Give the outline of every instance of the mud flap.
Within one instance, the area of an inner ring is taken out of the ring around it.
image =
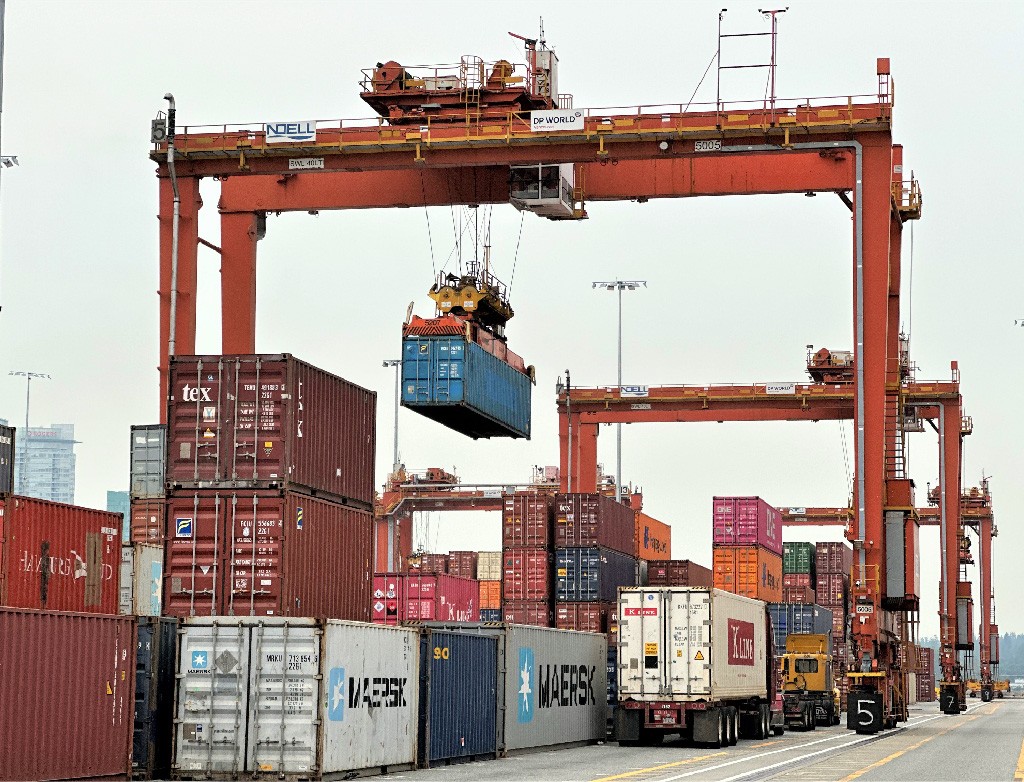
[[[613,736],[614,740],[619,741],[639,741],[641,734],[641,726],[642,710],[636,709],[627,709],[619,707],[615,709]]]
[[[700,744],[717,744],[719,737],[719,731],[720,709],[714,708],[701,711],[692,712],[693,724],[693,742]]]

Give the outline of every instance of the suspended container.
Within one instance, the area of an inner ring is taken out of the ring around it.
[[[401,405],[474,439],[496,437],[531,438],[531,385],[533,381],[533,369],[507,347],[505,341],[463,319],[450,315],[431,320],[416,317],[403,329],[402,378]]]
[[[132,776],[136,779],[168,779],[170,774],[172,741],[168,739],[173,733],[174,701],[178,619],[155,616],[151,617],[139,617],[137,627],[137,645],[135,683],[134,732],[132,763]]]

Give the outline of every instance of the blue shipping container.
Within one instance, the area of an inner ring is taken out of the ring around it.
[[[132,779],[169,779],[173,729],[176,650],[178,619],[169,617],[139,616],[137,626],[136,685],[135,692]]]
[[[429,767],[434,761],[497,755],[498,701],[497,673],[498,667],[498,638],[494,636],[424,629],[421,636],[421,664],[419,730],[418,750],[420,767]]]
[[[501,609],[479,609],[479,622],[502,622],[502,613]]]
[[[617,601],[619,586],[636,586],[638,575],[638,559],[606,548],[585,547],[556,549],[556,600],[570,602]]]
[[[832,640],[832,611],[817,605],[798,603],[769,603],[769,612],[773,623],[776,654],[781,655],[786,649],[786,637],[791,634],[823,634],[828,636],[830,647]]]
[[[496,437],[531,438],[531,379],[477,345],[461,336],[409,336],[404,339],[402,363],[402,405],[474,439]]]

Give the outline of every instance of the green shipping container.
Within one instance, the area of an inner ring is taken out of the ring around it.
[[[815,574],[816,548],[814,544],[803,542],[789,542],[783,544],[783,574]]]

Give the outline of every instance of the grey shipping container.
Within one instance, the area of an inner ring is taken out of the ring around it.
[[[159,498],[165,495],[167,442],[166,444],[167,429],[164,424],[132,425],[131,430],[130,463],[130,494],[133,499]]]
[[[268,778],[312,780],[346,778],[367,771],[381,772],[413,767],[416,759],[419,667],[416,630],[345,621],[271,617],[205,617],[183,622],[180,635],[172,775],[179,779],[226,779],[253,778],[266,774]]]
[[[0,426],[0,494],[14,493],[14,473],[16,428],[7,426]]]
[[[799,603],[769,603],[768,608],[772,621],[776,654],[784,653],[786,646],[786,637],[791,634],[827,634],[831,647],[833,626],[833,614],[831,610],[818,605]]]
[[[498,639],[498,713],[504,715],[504,720],[498,724],[498,753],[546,746],[574,744],[604,740],[607,728],[608,665],[608,645],[605,635],[516,624],[460,625],[425,623],[425,627],[493,637]]]
[[[163,576],[163,563],[164,549],[161,545],[136,543],[123,546],[121,552],[119,600],[119,613],[124,615],[157,616],[161,615],[161,596]]]
[[[464,758],[497,757],[498,697],[498,639],[494,637],[425,628],[421,636],[421,659],[419,733],[419,765],[426,768],[435,762]]]
[[[136,779],[168,779],[170,772],[173,723],[177,632],[178,620],[170,617],[140,617],[137,626],[137,639],[132,777]]]
[[[557,549],[555,553],[556,581],[556,600],[561,601],[616,601],[619,586],[637,586],[639,576],[637,559],[617,551],[596,547]]]

